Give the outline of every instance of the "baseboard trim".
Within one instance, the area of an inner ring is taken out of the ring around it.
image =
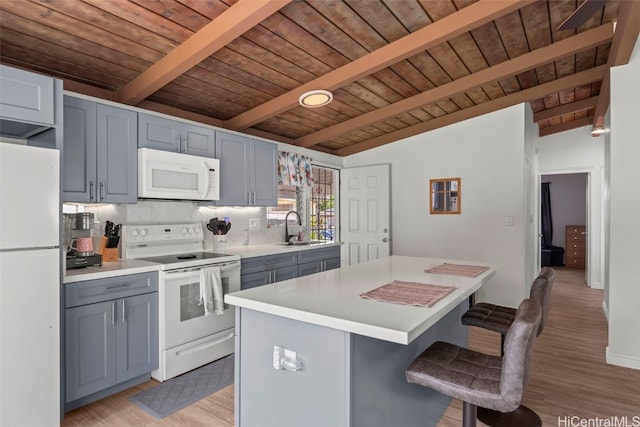
[[[588,285],[593,289],[604,289],[604,287],[602,283],[600,282],[593,282]]]
[[[603,300],[602,303],[602,307],[605,318],[607,320],[607,324],[609,322],[609,318],[608,305],[607,307],[606,301]]]
[[[620,366],[633,369],[640,370],[640,357],[636,357],[624,355],[616,354],[610,351],[609,346],[607,346],[606,351],[606,362],[609,364]]]

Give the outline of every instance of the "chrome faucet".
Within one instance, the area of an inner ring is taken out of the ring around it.
[[[301,226],[302,224],[301,218],[297,211],[290,211],[286,214],[285,219],[285,240],[288,244],[289,243],[291,238],[297,236],[295,235],[289,235],[288,226],[288,218],[290,214],[294,214],[297,216],[298,220],[298,225]]]

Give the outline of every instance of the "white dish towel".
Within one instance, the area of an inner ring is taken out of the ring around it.
[[[200,304],[204,305],[205,317],[214,313],[214,312],[219,315],[224,313],[224,308],[222,284],[220,269],[221,268],[213,266],[215,267],[209,267],[201,268],[200,273]]]

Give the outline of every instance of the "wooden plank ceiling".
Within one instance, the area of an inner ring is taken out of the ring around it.
[[[529,101],[542,136],[582,126],[602,124],[608,103],[608,67],[627,63],[640,27],[640,0],[608,0],[575,29],[556,30],[585,0],[437,0],[267,0],[5,0],[0,2],[0,62],[64,79],[66,89],[342,156],[352,154],[515,104]],[[298,96],[309,89],[331,89],[335,100],[325,107],[309,109],[298,106]]]

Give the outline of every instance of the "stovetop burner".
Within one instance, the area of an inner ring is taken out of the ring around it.
[[[196,252],[190,253],[176,254],[152,257],[144,258],[139,258],[140,260],[145,261],[163,264],[182,263],[186,261],[205,260],[227,257],[228,258],[233,256],[231,255],[209,252]]]

